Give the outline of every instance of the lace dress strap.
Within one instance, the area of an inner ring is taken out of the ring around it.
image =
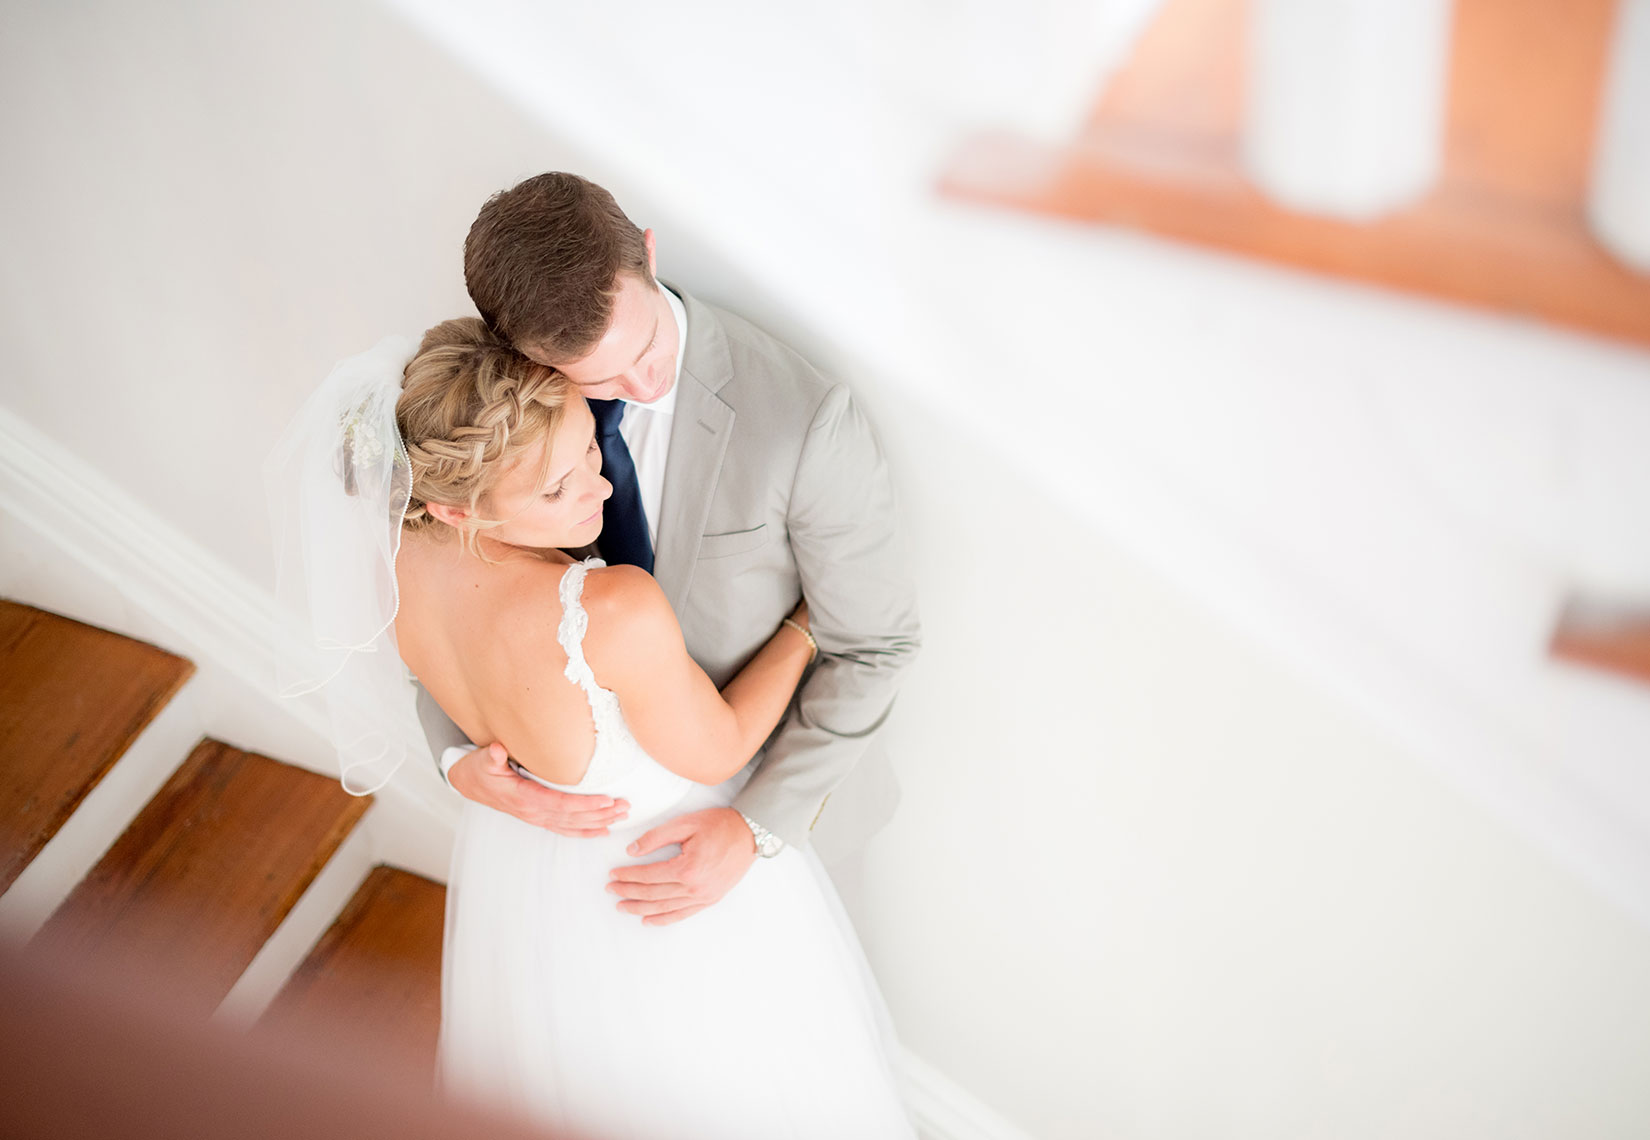
[[[597,744],[589,768],[581,783],[598,782],[612,775],[617,756],[622,752],[622,743],[628,736],[616,694],[598,684],[584,654],[583,643],[588,627],[588,614],[582,603],[582,592],[589,569],[606,565],[601,559],[592,557],[568,567],[560,581],[559,596],[563,611],[556,638],[568,657],[564,673],[568,680],[582,687],[591,709]]]
[[[607,565],[595,557],[566,567],[557,589],[563,610],[556,637],[567,657],[564,676],[583,690],[592,713],[595,734],[594,747],[584,777],[575,785],[549,785],[564,790],[622,796],[630,802],[637,818],[679,801],[692,782],[654,762],[628,728],[617,694],[599,685],[582,648],[590,620],[581,599],[588,570]]]
[[[563,611],[557,634],[558,641],[568,657],[565,674],[568,680],[581,686],[589,697],[599,688],[583,652],[583,640],[588,628],[588,615],[582,604],[582,591],[592,560],[569,565],[560,581],[559,596]]]

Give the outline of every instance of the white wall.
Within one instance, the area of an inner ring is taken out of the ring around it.
[[[1309,1138],[1638,1136],[1648,1123],[1642,1076],[1650,1056],[1650,941],[1643,927],[1589,889],[1346,703],[1325,695],[1318,680],[1237,632],[1102,536],[1077,526],[1012,469],[982,480],[976,467],[989,452],[955,448],[933,470],[957,492],[920,482],[911,509],[920,550],[928,644],[890,731],[906,792],[899,817],[871,848],[864,935],[910,1047],[1040,1137]],[[979,519],[1012,519],[1038,558],[1011,557],[980,532]]]
[[[99,469],[242,575],[269,577],[258,463],[290,412],[335,357],[467,309],[457,263],[462,234],[485,194],[541,169],[571,167],[599,179],[659,234],[666,275],[761,321],[857,384],[881,426],[900,477],[924,598],[928,643],[889,731],[906,793],[900,815],[867,853],[855,914],[908,1046],[1038,1137],[1642,1136],[1650,1127],[1640,1076],[1650,1062],[1650,936],[1635,916],[1639,830],[1610,820],[1643,809],[1644,699],[1546,666],[1540,644],[1558,597],[1590,568],[1617,585],[1641,567],[1634,546],[1609,543],[1643,500],[1630,444],[1650,422],[1647,354],[1101,231],[1008,218],[933,201],[927,186],[947,147],[946,59],[922,54],[920,9],[844,5],[803,18],[779,6],[557,6],[334,3],[199,3],[11,4],[0,49],[0,104],[9,176],[0,186],[1,316],[10,349],[0,403]]]
[[[457,266],[463,237],[481,199],[522,175],[579,157],[552,142],[400,23],[366,2],[223,5],[184,3],[9,4],[0,58],[5,97],[0,113],[10,173],[0,194],[0,228],[7,254],[0,275],[0,300],[14,347],[3,383],[5,404],[140,494],[168,519],[258,582],[273,577],[258,465],[301,398],[337,357],[369,347],[385,329],[416,331],[447,317],[471,311]]]

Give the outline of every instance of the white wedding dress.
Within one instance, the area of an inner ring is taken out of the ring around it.
[[[615,694],[598,686],[581,650],[588,619],[579,599],[590,562],[568,568],[559,588],[564,614],[557,637],[568,656],[567,678],[584,688],[593,710],[597,739],[587,773],[570,791],[620,796],[630,803],[629,817],[603,838],[566,838],[467,802],[451,863],[445,940],[440,1068],[444,1087],[461,1096],[587,1140],[879,1140],[914,1140],[888,1064],[889,1023],[857,940],[818,860],[810,851],[789,848],[759,861],[721,902],[677,924],[653,928],[616,908],[617,896],[605,890],[610,869],[636,861],[624,848],[648,829],[684,813],[731,803],[740,778],[712,788],[695,784],[653,762],[628,731]]]

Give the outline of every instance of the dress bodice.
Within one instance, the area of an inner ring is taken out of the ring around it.
[[[630,733],[616,694],[599,685],[582,649],[589,616],[582,603],[582,591],[589,569],[606,565],[602,560],[592,557],[568,567],[560,581],[559,596],[563,611],[556,636],[567,657],[565,677],[583,690],[589,703],[595,729],[595,745],[586,771],[577,784],[557,784],[528,775],[549,787],[568,792],[607,795],[628,800],[630,806],[629,820],[634,824],[644,822],[671,809],[693,786],[692,782],[655,762]]]

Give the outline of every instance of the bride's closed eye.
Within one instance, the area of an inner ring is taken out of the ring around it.
[[[566,480],[564,479],[552,492],[548,492],[543,496],[547,501],[554,502],[559,501],[563,496],[565,492]],[[587,454],[599,450],[597,439],[593,437],[587,449]]]

